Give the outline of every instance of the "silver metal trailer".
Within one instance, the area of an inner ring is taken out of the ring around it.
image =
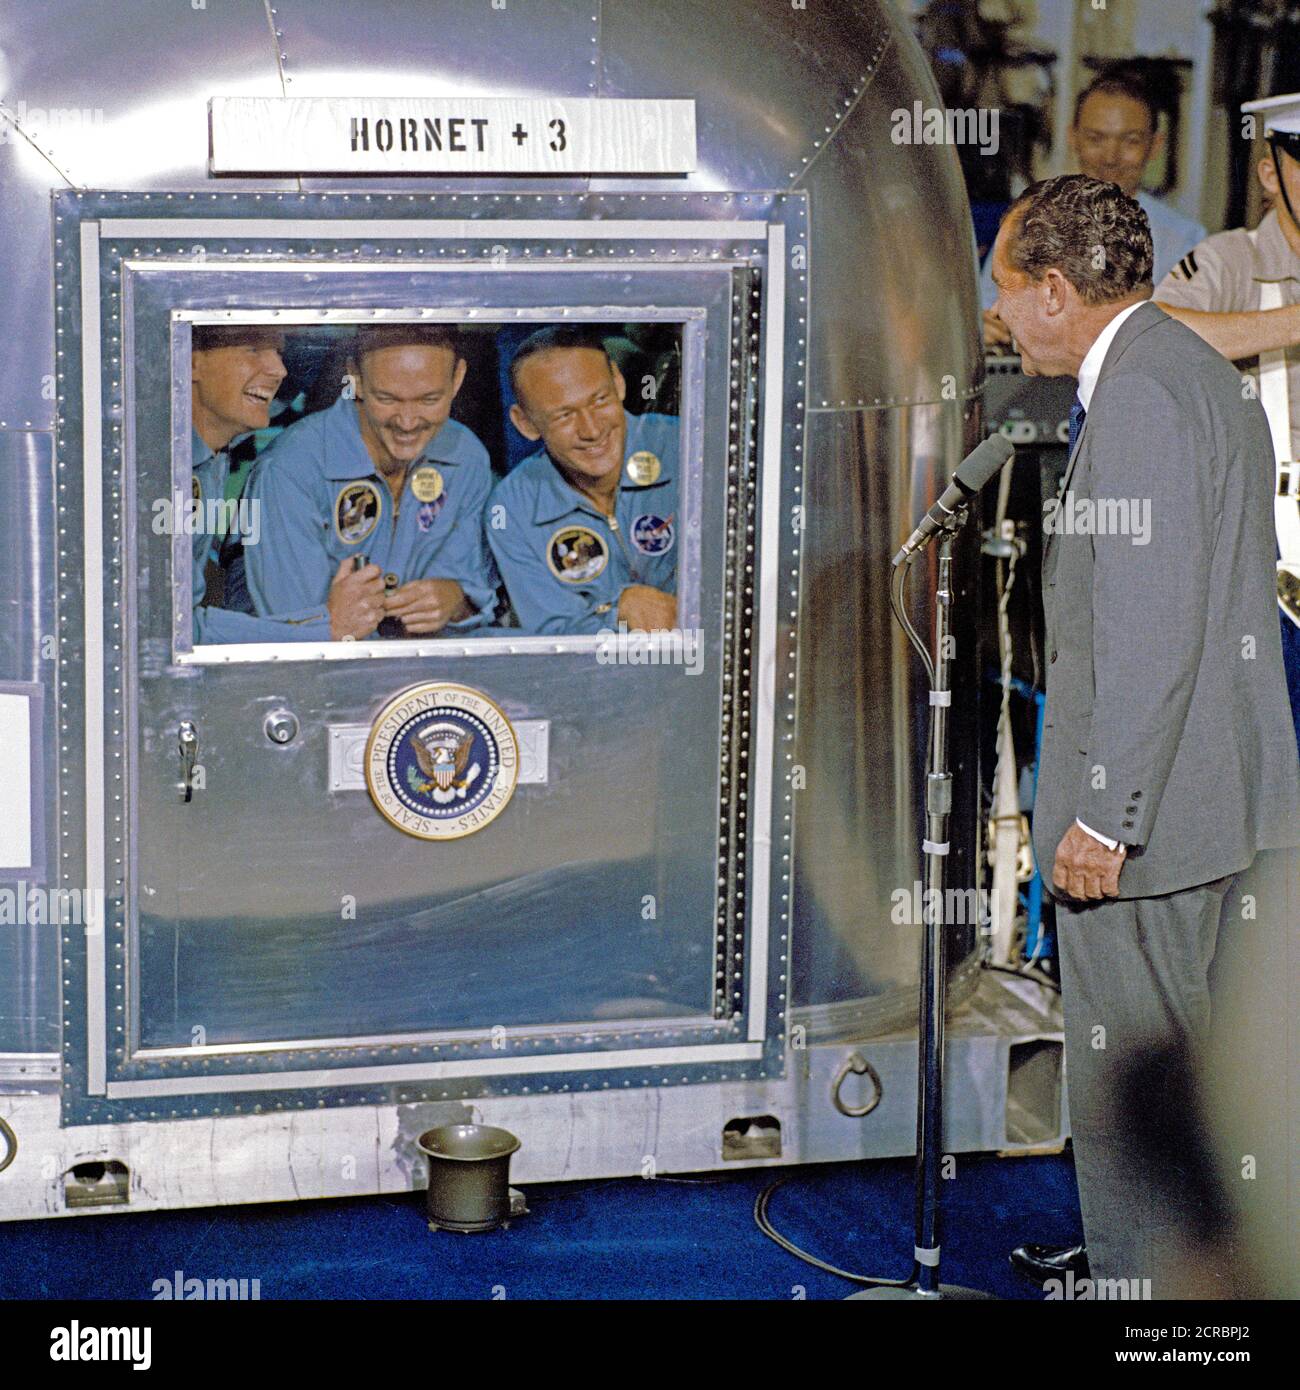
[[[940,105],[921,51],[887,0],[826,6],[493,0],[143,1],[107,8],[56,1],[0,21],[0,704],[10,779],[0,804],[19,862],[0,870],[0,1096],[18,1155],[0,1176],[0,1217],[405,1191],[424,1181],[415,1137],[437,1123],[470,1117],[508,1128],[524,1141],[512,1174],[521,1182],[911,1153],[926,683],[889,615],[884,573],[897,543],[980,434],[981,365],[970,214],[952,148],[894,139],[897,112]],[[191,638],[188,537],[157,533],[152,504],[190,487],[188,366],[195,325],[261,322],[297,333],[409,320],[456,323],[490,335],[541,323],[668,325],[680,359],[679,608],[699,660],[605,660],[598,636],[533,636],[504,627],[418,642],[196,644]],[[692,102],[698,157],[689,173],[210,174],[209,98],[383,95],[569,100],[678,98]],[[1016,1151],[1060,1147],[1064,1131],[1059,1019],[1033,986],[980,972],[978,924],[951,926],[947,1149]],[[518,783],[491,823],[453,840],[405,835],[367,795],[365,757],[378,719],[399,696],[430,687],[467,689],[510,726]],[[951,885],[973,889],[977,858],[977,541],[962,540]]]

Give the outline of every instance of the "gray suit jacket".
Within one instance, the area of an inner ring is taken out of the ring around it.
[[[1300,767],[1281,654],[1272,499],[1274,468],[1269,426],[1258,400],[1245,398],[1237,370],[1191,331],[1148,302],[1124,321],[1106,355],[1083,429],[1067,468],[1059,510],[1044,517],[1043,593],[1046,624],[1047,692],[1034,819],[1034,848],[1049,888],[1056,846],[1075,819],[1132,847],[1119,881],[1121,898],[1157,896],[1209,882],[1247,867],[1258,850],[1300,845]]]

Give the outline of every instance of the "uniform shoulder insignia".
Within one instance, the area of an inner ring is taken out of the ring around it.
[[[1175,275],[1180,279],[1190,281],[1197,273],[1198,269],[1195,252],[1191,250],[1178,263],[1174,270]]]

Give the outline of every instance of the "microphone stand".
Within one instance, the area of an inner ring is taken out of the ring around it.
[[[968,517],[966,506],[955,509],[941,529],[935,621],[935,656],[933,661],[907,615],[903,597],[911,565],[921,552],[914,549],[891,572],[891,605],[894,615],[921,656],[930,679],[930,717],[926,785],[926,829],[922,844],[925,862],[918,1015],[918,1081],[914,1261],[908,1281],[883,1281],[851,1295],[849,1299],[988,1299],[992,1294],[940,1282],[940,1166],[942,1154],[943,1074],[947,974],[944,887],[952,788],[948,749],[948,714],[951,706],[949,636],[952,593],[952,552],[955,536]]]

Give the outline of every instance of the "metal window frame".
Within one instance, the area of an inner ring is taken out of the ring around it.
[[[669,322],[682,325],[683,405],[680,441],[683,536],[678,588],[683,630],[697,630],[701,621],[698,579],[703,400],[699,388],[703,381],[705,309],[693,305],[612,307],[576,304],[549,307],[495,305],[467,313],[442,309],[393,309],[175,310],[172,314],[172,489],[188,497],[192,421],[188,371],[191,325],[211,323],[264,323],[280,325],[353,324],[384,322],[473,323],[558,322],[590,323]],[[540,655],[598,652],[604,639],[598,635],[539,636],[502,629],[497,636],[353,642],[192,643],[189,536],[173,537],[173,614],[172,661],[178,665],[222,665],[263,662],[407,659],[416,656],[458,657],[526,653]],[[372,263],[329,267],[315,273],[351,274],[396,271],[411,274],[410,265]],[[439,268],[436,273],[490,274],[495,267],[457,265]],[[148,269],[202,270],[191,263],[144,262]],[[295,266],[248,266],[248,273],[302,268]],[[552,274],[555,267],[525,267],[528,273]],[[710,269],[732,269],[731,264],[710,263]],[[125,262],[128,271],[142,264]]]

